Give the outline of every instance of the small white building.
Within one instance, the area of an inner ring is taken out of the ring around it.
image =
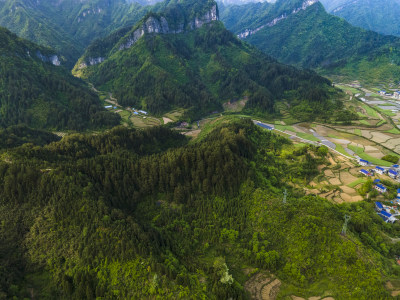
[[[389,177],[392,177],[390,178],[396,179],[398,176],[398,172],[397,172],[393,170],[389,170],[388,173]]]
[[[381,174],[379,175],[384,175],[386,172],[387,171],[383,168],[378,166],[375,168],[376,173]]]
[[[365,160],[361,159],[360,158],[359,163],[361,166],[368,166],[369,164],[369,162]]]
[[[381,193],[385,193],[387,192],[387,188],[384,186],[380,184],[376,184],[374,188],[379,192]]]

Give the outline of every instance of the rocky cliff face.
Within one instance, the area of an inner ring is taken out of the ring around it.
[[[210,22],[219,20],[219,19],[217,7],[216,5],[212,7],[203,17],[199,18],[196,17],[191,27],[192,29],[196,28],[200,28],[205,24],[210,23]]]
[[[124,40],[118,47],[119,52],[120,51],[131,48],[140,38],[146,34],[176,34],[181,33],[186,31],[184,30],[192,30],[200,28],[204,25],[215,21],[219,20],[217,5],[214,5],[211,9],[206,12],[203,16],[197,17],[188,24],[183,23],[176,25],[172,28],[169,24],[166,18],[162,16],[160,17],[151,16],[146,19],[141,26],[134,31],[127,37]],[[106,59],[103,57],[87,57],[78,67],[79,69],[83,69],[89,66],[98,64],[103,62]]]
[[[289,14],[283,14],[280,16],[275,18],[266,24],[254,29],[247,29],[243,32],[237,35],[240,39],[244,39],[251,35],[255,34],[256,33],[262,29],[266,27],[270,27],[274,26],[280,21],[287,18],[287,17],[291,15],[296,14],[301,11],[306,9],[316,3],[320,1],[318,0],[307,0],[303,2],[301,7],[296,8]]]
[[[60,66],[61,64],[61,62],[58,56],[56,55],[47,56],[42,54],[40,51],[37,51],[36,56],[41,60],[44,62],[49,62],[56,66]]]
[[[131,47],[145,34],[149,34],[153,33],[160,34],[164,34],[171,33],[169,26],[167,20],[163,17],[159,18],[161,19],[157,19],[154,17],[149,17],[143,24],[140,28],[136,29],[128,38],[124,43],[119,46],[119,50],[127,49]],[[179,33],[174,31],[173,33]]]
[[[185,24],[180,24],[173,29],[171,29],[166,19],[162,17],[158,19],[154,17],[149,17],[144,23],[141,27],[134,31],[134,32],[126,41],[126,42],[119,46],[119,50],[127,49],[131,47],[145,34],[149,34],[153,33],[160,34],[166,34],[173,33],[171,34],[181,33],[185,31]],[[197,17],[189,23],[189,29],[191,30],[201,28],[205,24],[215,21],[219,20],[218,12],[216,4],[201,17]]]

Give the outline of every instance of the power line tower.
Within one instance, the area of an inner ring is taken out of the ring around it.
[[[345,221],[343,225],[341,234],[344,235],[346,235],[348,224],[349,220],[350,222],[351,216],[347,215],[345,215]]]
[[[287,197],[288,195],[286,187],[284,190],[283,204],[286,204],[287,202]]]

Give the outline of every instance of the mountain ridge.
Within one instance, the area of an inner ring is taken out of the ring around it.
[[[389,79],[394,82],[398,79],[400,67],[399,62],[400,39],[393,36],[387,36],[353,26],[341,18],[328,14],[320,2],[316,2],[304,10],[300,10],[295,14],[291,14],[281,19],[272,26],[266,26],[254,33],[247,36],[243,39],[284,63],[291,64],[303,68],[313,68],[324,74],[341,74],[350,78],[366,80],[370,82]],[[248,26],[247,20],[252,20],[252,24],[267,24],[282,15],[281,12],[289,2],[280,0],[274,4],[275,8],[250,5],[244,6],[241,10],[237,10],[236,22],[232,24],[232,18],[228,17],[223,13],[220,19],[228,21],[227,26],[237,34],[242,33],[247,28],[257,28]],[[290,6],[293,12],[297,6],[293,4],[305,2],[293,1]],[[242,27],[235,26],[242,23]],[[255,6],[258,10],[254,11]]]
[[[62,66],[54,50],[42,47],[20,38],[6,29],[0,27],[0,123],[1,128],[24,123],[35,128],[43,128],[53,130],[65,129],[76,130],[105,127],[118,124],[119,120],[117,116],[106,112],[100,103],[98,97],[89,90],[82,81],[75,78]]]
[[[130,29],[124,29],[100,40],[94,42],[74,67],[73,73],[101,88],[112,92],[122,106],[137,107],[155,114],[161,114],[176,107],[187,109],[187,118],[198,118],[213,111],[220,111],[222,102],[242,97],[250,96],[245,109],[260,113],[274,113],[277,99],[283,99],[299,105],[308,101],[315,101],[320,103],[311,109],[311,115],[318,116],[314,112],[319,111],[320,116],[327,116],[324,112],[335,106],[329,99],[334,93],[326,79],[320,78],[313,72],[298,71],[293,68],[279,64],[269,57],[241,42],[218,21],[218,8],[214,1],[197,1],[197,12],[193,12],[189,1],[185,1],[189,10],[181,12],[180,2],[166,2],[165,12],[151,13]],[[143,29],[150,19],[151,30],[146,33]],[[172,29],[171,34],[164,34],[167,27]],[[174,20],[174,26],[169,25],[170,20]],[[99,63],[90,65],[92,59]],[[170,17],[179,14],[180,19]],[[315,86],[306,81],[314,82]]]

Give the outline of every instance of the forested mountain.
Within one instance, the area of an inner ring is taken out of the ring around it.
[[[343,0],[336,1],[328,0],[321,0],[327,11],[335,15],[343,18],[353,25],[381,33],[383,34],[400,36],[400,22],[399,18],[400,14],[400,0],[351,0],[353,1]]]
[[[274,2],[270,0],[221,0],[216,2],[225,5],[239,5],[249,3],[253,3],[270,2]]]
[[[275,101],[284,100],[290,102],[292,107],[305,106],[311,108],[309,118],[326,116],[333,107],[337,108],[341,105],[330,100],[331,94],[330,82],[312,72],[299,70],[280,64],[238,39],[218,21],[218,11],[215,1],[165,1],[158,6],[159,13],[150,13],[134,26],[116,32],[106,38],[95,41],[87,50],[73,70],[74,74],[86,79],[102,89],[112,91],[121,105],[144,109],[156,114],[161,114],[177,107],[188,108],[187,116],[197,118],[203,114],[222,109],[220,103],[246,96],[250,96],[246,109],[259,113],[275,113]]]
[[[243,6],[239,9],[227,8],[221,11],[221,19],[226,21],[226,26],[247,41],[282,62],[302,67],[309,68],[323,69],[323,71],[371,80],[393,79],[397,81],[400,77],[400,39],[390,36],[384,36],[374,32],[364,30],[353,26],[342,19],[328,14],[320,3],[315,0],[304,1],[300,0],[281,0],[272,5],[259,5],[251,4]],[[238,14],[236,18],[232,18],[231,12]]]
[[[0,253],[0,294],[3,298],[72,299],[118,298],[135,299],[155,298],[174,299],[246,299],[250,296],[243,285],[252,274],[248,270],[272,272],[283,281],[286,293],[294,292],[296,296],[317,295],[321,287],[336,299],[385,299],[389,296],[384,287],[384,280],[400,271],[392,262],[394,256],[400,254],[400,244],[391,242],[387,236],[400,234],[399,225],[386,226],[373,210],[373,204],[367,202],[337,205],[320,198],[307,196],[286,183],[307,182],[318,174],[318,164],[325,162],[324,152],[312,147],[292,147],[290,141],[256,127],[248,120],[219,126],[196,144],[188,144],[184,136],[164,128],[154,128],[142,131],[120,128],[98,135],[74,135],[44,146],[26,145],[0,152]],[[339,235],[345,213],[352,217],[346,237]],[[283,188],[291,191],[286,204],[282,204]]]
[[[67,70],[60,66],[60,60],[53,50],[39,46],[18,37],[4,28],[0,28],[0,127],[5,127],[21,123],[37,128],[58,129],[72,129],[77,130],[118,124],[119,119],[116,115],[106,112],[101,105],[97,95],[90,91],[82,81],[73,77]]]
[[[123,0],[87,0],[83,1],[75,0],[63,0],[59,1],[47,0],[36,1],[34,0],[6,0],[0,2],[0,26],[4,26],[21,37],[28,39],[43,46],[51,47],[66,58],[66,64],[71,68],[92,40],[106,35],[126,25],[133,25],[146,13],[147,8],[139,5],[136,2],[128,3]]]

